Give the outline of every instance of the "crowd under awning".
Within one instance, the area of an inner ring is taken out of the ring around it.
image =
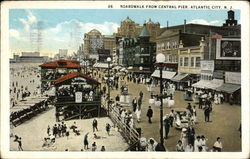
[[[218,91],[225,92],[230,94],[233,93],[241,88],[241,85],[237,84],[224,83],[224,84],[217,88],[216,90]]]
[[[176,82],[185,81],[189,75],[190,74],[184,73],[180,73],[178,74],[171,79],[172,81]]]
[[[166,71],[162,71],[162,78],[165,79],[171,79],[175,76],[176,72]],[[160,78],[160,71],[159,70],[155,70],[152,74],[151,76],[154,77]]]
[[[223,85],[224,81],[220,79],[215,79],[211,80],[201,80],[198,82],[192,85],[193,87],[207,89],[211,89],[215,90],[219,87]]]

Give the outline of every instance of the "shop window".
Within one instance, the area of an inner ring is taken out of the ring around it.
[[[188,57],[184,57],[184,66],[188,66]]]

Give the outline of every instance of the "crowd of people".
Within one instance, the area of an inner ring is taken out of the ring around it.
[[[19,101],[24,100],[25,97],[32,96],[38,96],[41,94],[40,87],[40,82],[41,84],[40,77],[40,71],[38,65],[39,64],[21,64],[23,65],[17,64],[11,64],[10,67],[10,107],[16,106],[16,105]]]
[[[82,92],[82,99],[85,101],[93,101],[100,98],[100,93],[96,92],[97,90],[90,87],[85,87],[82,85],[83,86],[76,85],[72,85],[69,87],[64,86],[59,88],[56,92],[56,96],[59,98],[65,99],[65,97],[75,97],[75,93],[78,92]]]

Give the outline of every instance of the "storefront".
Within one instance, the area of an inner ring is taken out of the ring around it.
[[[231,102],[233,104],[241,104],[241,73],[239,72],[225,72],[225,83],[216,89],[218,91],[223,93],[225,98],[226,103],[227,102]]]
[[[184,73],[179,73],[170,80],[173,81],[176,86],[176,89],[180,90],[184,90],[184,89],[189,87],[190,81],[189,81],[191,77],[190,78],[190,74]]]

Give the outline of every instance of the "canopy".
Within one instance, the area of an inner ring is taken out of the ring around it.
[[[165,79],[170,79],[174,77],[176,73],[177,72],[166,71],[162,71],[162,78]],[[151,76],[154,77],[158,77],[159,79],[160,75],[160,71],[159,70],[155,70]]]
[[[207,86],[209,82],[209,80],[201,80],[196,83],[192,84],[193,87],[200,88],[205,88],[206,84]]]
[[[217,90],[215,89],[223,85],[224,81],[220,79],[214,79],[210,81],[209,82],[206,86],[205,84],[205,88],[210,89]]]
[[[171,79],[172,81],[177,82],[184,81],[187,76],[188,78],[189,74],[185,73],[180,73],[178,74]]]
[[[224,83],[224,84],[217,88],[216,90],[218,91],[227,92],[225,93],[230,93],[230,94],[236,91],[241,88],[241,85],[236,84]]]
[[[98,68],[108,68],[108,63],[95,63],[93,66],[93,67]],[[112,64],[110,64],[110,69],[112,66]]]
[[[224,81],[219,79],[215,79],[211,80],[201,80],[198,82],[192,85],[194,87],[199,88],[212,89],[214,90],[219,87],[224,83]]]

